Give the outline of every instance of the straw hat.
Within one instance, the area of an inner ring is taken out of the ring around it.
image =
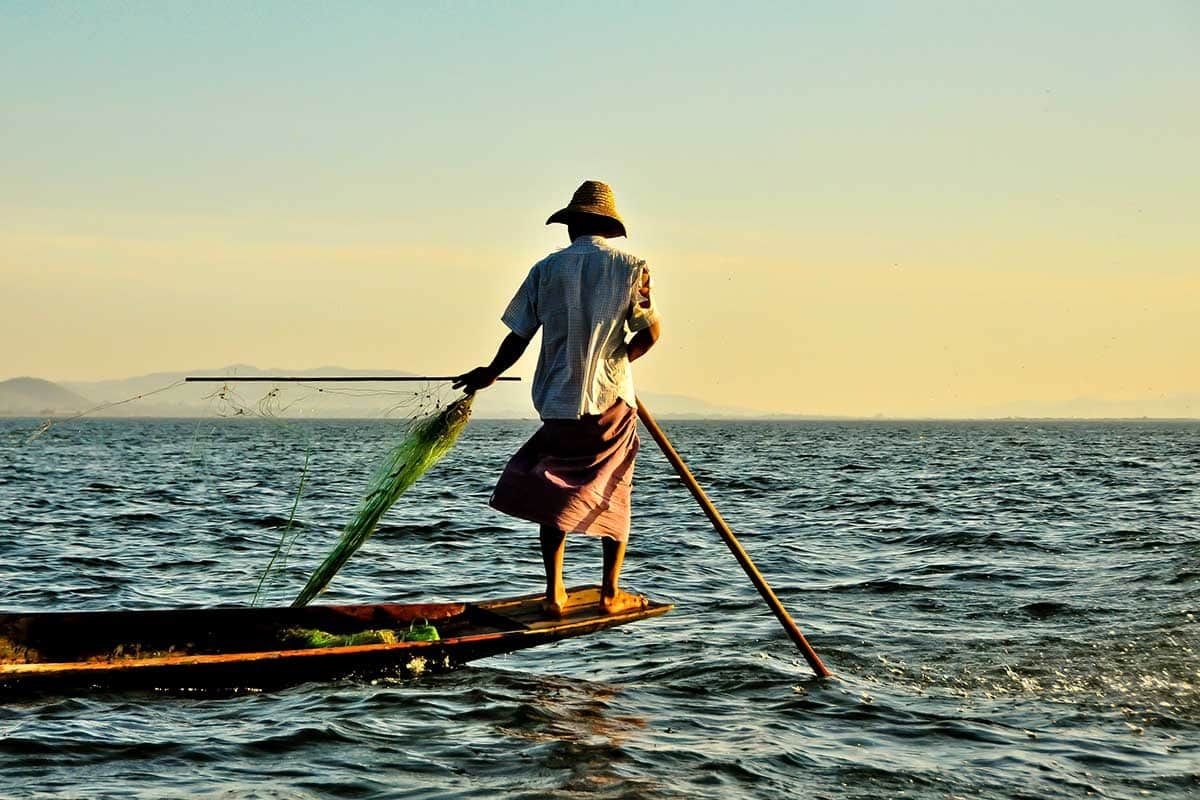
[[[583,213],[606,218],[615,222],[611,236],[627,236],[624,223],[617,211],[611,187],[601,181],[584,181],[575,192],[569,204],[549,217],[546,224],[567,223],[571,213]]]

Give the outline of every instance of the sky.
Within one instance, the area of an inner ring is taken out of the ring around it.
[[[616,243],[650,263],[663,320],[663,340],[634,370],[641,388],[766,412],[865,416],[1200,415],[1200,6],[1194,2],[465,3],[57,3],[0,1],[0,375],[79,381],[238,364],[299,369],[328,365],[447,374],[488,362],[505,331],[497,318],[531,264],[566,242],[565,228],[543,224],[585,178],[611,183],[630,235]],[[528,378],[536,361],[531,351],[513,372]]]

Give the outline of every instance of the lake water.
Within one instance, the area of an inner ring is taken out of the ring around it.
[[[665,617],[419,679],[359,679],[229,695],[129,692],[7,700],[0,708],[0,797],[524,798],[1059,798],[1196,797],[1200,791],[1200,422],[800,423],[687,421],[663,425],[837,679],[817,682],[646,434],[635,485],[635,521],[623,583],[678,607]],[[23,444],[35,421],[0,420],[0,611],[132,608],[248,602],[291,508],[307,442],[312,446],[312,478],[297,511],[300,533],[285,572],[269,587],[272,602],[287,603],[351,514],[371,469],[399,430],[388,422],[84,420]],[[482,599],[538,591],[542,573],[534,528],[487,509],[489,489],[506,459],[535,427],[531,422],[473,421],[454,452],[404,496],[320,602]],[[598,581],[599,543],[573,538],[566,553],[569,583]]]

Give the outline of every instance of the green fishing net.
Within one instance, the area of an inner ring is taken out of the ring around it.
[[[315,476],[320,479],[320,465],[316,464],[312,425],[298,424],[301,420],[357,418],[387,420],[398,424],[400,441],[388,452],[371,478],[362,499],[332,550],[314,571],[292,605],[304,606],[321,593],[346,562],[374,532],[381,517],[420,476],[438,462],[452,447],[470,418],[473,394],[447,402],[448,386],[439,380],[400,384],[374,383],[308,383],[291,379],[262,392],[256,385],[231,378],[214,389],[212,384],[185,384],[182,380],[123,398],[107,401],[79,414],[47,421],[24,438],[29,445],[58,425],[88,416],[111,416],[137,401],[163,403],[146,416],[198,416],[187,458],[179,461],[179,469],[195,470],[199,489],[210,494],[213,502],[226,502],[218,489],[222,478],[213,478],[210,461],[211,453],[227,451],[217,443],[221,436],[240,431],[239,440],[272,448],[285,473],[295,474],[286,505],[278,510],[277,541],[257,582],[250,605],[258,605],[276,579],[287,573],[289,555],[300,533],[307,528],[299,518],[303,495]],[[267,427],[242,428],[218,420],[245,420],[267,421]]]
[[[407,435],[388,455],[369,483],[368,490],[355,515],[346,526],[338,543],[320,566],[316,569],[292,604],[293,607],[304,606],[324,590],[337,572],[374,531],[380,518],[413,483],[451,449],[470,417],[473,395],[467,395],[450,404],[436,414],[416,422]]]
[[[407,434],[386,456],[369,481],[366,492],[353,517],[345,526],[337,544],[311,575],[291,606],[296,607],[307,605],[326,588],[335,575],[374,532],[381,517],[412,484],[450,451],[469,419],[474,396],[466,395],[444,405],[439,390],[429,387],[414,392],[347,386],[340,387],[303,385],[284,387],[277,386],[255,401],[247,399],[230,384],[208,396],[218,417],[247,416],[277,421],[286,425],[283,418],[301,408],[332,398],[352,402],[375,401],[382,417],[404,416],[407,420]],[[283,570],[295,539],[295,516],[309,476],[312,445],[305,437],[304,458],[292,507],[275,549],[259,580],[252,602],[257,604],[270,578]]]
[[[343,635],[335,634],[316,629],[298,627],[287,628],[280,632],[281,643],[286,646],[298,648],[324,648],[384,644],[394,644],[400,642],[418,642],[439,641],[440,637],[436,627],[426,622],[421,624],[413,623],[408,629],[372,629]]]

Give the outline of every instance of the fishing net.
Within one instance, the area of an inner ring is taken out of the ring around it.
[[[304,606],[325,589],[336,573],[373,533],[381,517],[412,484],[451,449],[470,417],[473,395],[466,395],[435,414],[415,423],[406,437],[390,452],[369,483],[368,490],[353,519],[347,524],[337,545],[312,575],[292,605]]]
[[[397,443],[382,452],[358,504],[330,552],[314,570],[291,605],[304,606],[321,593],[350,558],[375,531],[380,519],[407,489],[451,450],[470,417],[474,395],[447,400],[448,386],[440,382],[373,384],[309,383],[298,381],[281,384],[230,381],[201,384],[179,381],[102,404],[81,413],[44,422],[25,439],[29,445],[63,423],[89,416],[108,416],[138,408],[137,400],[171,398],[172,406],[152,406],[153,415],[167,415],[163,411],[197,416],[188,460],[198,470],[200,484],[220,484],[211,477],[211,453],[227,454],[231,448],[217,438],[237,434],[248,446],[272,448],[274,461],[292,466],[281,471],[294,476],[290,487],[279,487],[276,494],[287,499],[271,516],[275,521],[270,527],[277,535],[254,585],[251,605],[258,605],[271,591],[273,585],[296,570],[289,570],[289,558],[301,533],[310,528],[298,520],[306,493],[312,485],[320,443],[313,440],[315,428],[305,420],[342,419],[386,420],[393,427],[390,440]],[[241,426],[240,420],[267,422],[267,426]],[[214,503],[222,500],[219,493],[212,494]]]
[[[372,629],[346,634],[335,634],[317,629],[297,627],[285,628],[280,633],[280,640],[282,645],[295,648],[322,648],[386,644],[410,641],[440,641],[440,635],[435,626],[427,622],[418,623],[414,621],[408,628],[394,629]]]
[[[218,417],[261,417],[287,426],[287,415],[325,403],[374,401],[376,415],[390,419],[401,418],[408,432],[386,455],[369,480],[364,496],[335,546],[309,578],[291,606],[305,606],[327,588],[331,580],[376,529],[381,517],[416,480],[448,453],[469,420],[474,396],[469,394],[445,404],[440,386],[428,385],[406,391],[368,387],[304,384],[275,386],[255,399],[231,381],[208,396]],[[304,458],[291,507],[273,552],[258,581],[251,604],[259,604],[270,581],[284,571],[297,536],[296,514],[311,473],[312,442],[306,430],[293,425],[304,439]]]

